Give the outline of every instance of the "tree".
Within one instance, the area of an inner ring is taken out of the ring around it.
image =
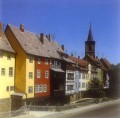
[[[92,78],[88,84],[88,91],[87,91],[90,97],[95,98],[100,98],[105,96],[105,92],[103,90],[103,82],[101,81],[97,78]]]
[[[110,72],[110,81],[109,79],[110,83],[109,93],[111,97],[120,97],[120,63],[116,65],[112,65],[112,70]]]

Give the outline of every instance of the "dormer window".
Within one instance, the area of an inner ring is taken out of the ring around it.
[[[11,56],[8,54],[7,56],[7,60],[11,60]]]
[[[29,62],[32,63],[33,63],[33,57],[30,56],[29,58]]]
[[[45,59],[45,63],[47,66],[48,62],[48,59]]]
[[[38,58],[38,64],[41,64],[41,60],[42,59]]]

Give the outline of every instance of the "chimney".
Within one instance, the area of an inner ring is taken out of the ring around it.
[[[24,25],[22,24],[20,24],[20,29],[23,33],[24,31]]]
[[[2,27],[2,23],[0,21],[0,37],[2,37],[3,32]]]
[[[98,56],[96,56],[96,59],[98,59]]]
[[[44,45],[44,34],[42,32],[40,35],[40,40],[43,45]]]
[[[80,56],[78,56],[78,59],[80,59]]]
[[[50,41],[51,41],[51,35],[49,33],[47,36],[46,34],[46,38]]]
[[[64,52],[64,45],[61,45],[61,47],[63,50]]]

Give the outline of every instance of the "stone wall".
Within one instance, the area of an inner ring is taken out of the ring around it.
[[[5,98],[7,99],[0,99],[0,112],[7,112],[11,110],[11,99],[9,98]]]

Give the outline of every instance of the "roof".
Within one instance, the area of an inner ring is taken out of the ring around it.
[[[0,49],[6,51],[15,53],[15,52],[11,46],[5,34],[3,33],[2,37],[0,37]]]
[[[48,53],[46,53],[45,48],[39,40],[38,36],[34,33],[23,30],[25,31],[23,32],[18,28],[14,26],[9,24],[10,25],[8,25],[15,36],[17,40],[20,44],[24,51],[29,54],[36,56],[49,57]]]
[[[91,29],[91,25],[90,23],[90,27],[88,36],[87,41],[93,41],[92,30]]]
[[[45,52],[49,54],[48,55],[52,58],[59,59],[61,59],[57,51],[55,46],[53,45],[57,45],[53,43],[56,43],[52,40],[48,40],[44,35],[44,44]]]
[[[74,65],[75,62],[68,58],[62,57],[61,57],[63,60],[69,63],[73,63]]]
[[[99,58],[96,57],[96,58],[87,54],[84,58],[84,59],[88,61],[87,57],[88,58],[89,58],[94,65],[100,67],[102,66],[101,61],[100,62]]]
[[[81,66],[82,66],[86,67],[88,64],[88,62],[84,60],[71,56],[68,57],[73,61],[77,63]]]
[[[65,71],[61,69],[52,68],[50,69],[56,72],[65,72]]]
[[[20,93],[15,93],[17,92],[13,93],[12,95],[17,96],[24,96],[26,94]]]
[[[62,45],[60,45],[56,42],[55,41],[51,41],[51,45],[58,51],[62,53],[64,53],[64,51],[61,46]]]
[[[107,70],[111,70],[111,65],[107,59],[105,58],[101,58],[100,60],[103,65]]]

